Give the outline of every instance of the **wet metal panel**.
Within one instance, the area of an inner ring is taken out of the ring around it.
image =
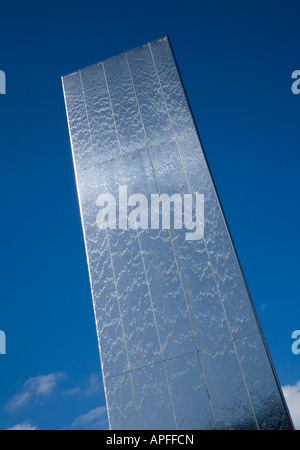
[[[110,429],[163,429],[167,430],[210,429],[291,429],[292,425],[223,214],[168,38],[163,38],[63,77],[63,85],[81,216],[89,272]]]

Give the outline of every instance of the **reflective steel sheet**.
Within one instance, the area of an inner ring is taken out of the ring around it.
[[[96,322],[110,429],[288,429],[292,426],[230,236],[207,164],[168,38],[164,37],[115,57],[63,77],[63,85]],[[158,216],[154,211],[154,198],[159,204]],[[198,207],[203,207],[204,215],[198,217]],[[203,194],[199,206],[196,194]]]

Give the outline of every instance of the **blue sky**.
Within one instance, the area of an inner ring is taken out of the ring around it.
[[[154,0],[150,3],[137,1],[62,1],[41,2],[17,0],[1,4],[0,31],[0,69],[6,72],[8,94],[0,96],[1,277],[0,290],[0,327],[7,335],[7,355],[0,355],[0,428],[67,429],[106,428],[107,423],[95,327],[61,83],[61,76],[165,35],[170,37],[212,172],[279,379],[293,408],[293,416],[300,422],[300,355],[291,353],[292,331],[300,329],[299,276],[299,199],[300,97],[291,93],[292,72],[300,69],[299,46],[300,33],[299,24],[300,6],[298,1],[255,0],[201,1]]]

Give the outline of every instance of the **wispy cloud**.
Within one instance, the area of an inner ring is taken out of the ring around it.
[[[80,388],[78,387],[65,391],[64,394],[67,395],[71,396],[76,395],[89,396],[93,395],[98,392],[101,392],[102,386],[101,381],[99,376],[94,373],[92,373],[88,379],[87,382],[84,387]]]
[[[290,412],[294,425],[297,430],[300,430],[300,380],[294,385],[287,385],[282,387],[283,392]]]
[[[29,404],[31,400],[37,399],[41,397],[49,395],[54,390],[56,386],[59,381],[67,379],[67,374],[64,372],[57,372],[46,375],[41,375],[34,377],[29,378],[24,384],[22,390],[11,398],[4,407],[5,410],[13,412],[24,406]]]
[[[21,423],[9,428],[6,429],[8,430],[38,430],[38,428],[36,426],[32,425],[30,421],[25,421]]]
[[[89,412],[80,416],[75,419],[72,425],[73,428],[78,428],[91,429],[99,427],[103,427],[106,423],[106,408],[105,406],[101,406],[89,411]]]

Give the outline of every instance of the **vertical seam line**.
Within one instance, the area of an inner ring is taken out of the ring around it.
[[[134,92],[142,126],[145,137],[148,154],[158,192],[160,195],[160,191],[152,159],[147,136],[142,116],[139,103],[138,102],[137,96],[128,60],[127,55],[126,56],[127,62],[130,75],[132,82]],[[216,427],[217,428],[215,417],[207,387],[206,381],[202,364],[200,359],[194,331],[192,325],[190,315],[188,310],[187,310],[194,341],[196,348],[197,355],[199,360],[203,378],[205,385],[208,398],[212,412],[213,419]],[[185,291],[184,293],[181,277],[179,271],[179,267],[177,261],[173,245],[170,233],[170,230],[168,230],[168,233],[172,249],[176,267],[185,302],[186,303]]]
[[[176,416],[172,398],[168,379],[164,359],[163,352],[156,319],[150,287],[145,265],[142,249],[138,232],[136,229],[136,233],[138,241],[140,253],[141,257],[148,290],[152,312],[158,340],[161,355],[165,373],[170,400],[173,415],[176,429],[178,429]],[[104,73],[106,85],[109,98],[111,110],[114,122],[115,129],[117,136],[118,144],[120,152],[126,179],[127,188],[130,195],[130,191],[128,183],[128,179],[125,162],[124,161],[122,149],[119,138],[119,136],[114,114],[109,88],[105,71],[104,65],[102,62],[103,68]]]
[[[241,374],[252,411],[257,428],[259,429],[258,423],[246,382],[245,378],[238,355],[235,343],[233,337],[232,333],[225,308],[221,295],[215,273],[208,250],[205,238],[204,237],[204,230],[202,229],[202,231],[203,240],[207,254],[209,263],[213,274],[219,297],[227,325],[238,363]],[[175,138],[176,146],[177,150],[185,176],[190,193],[191,193],[191,189],[181,155],[178,144],[177,139],[166,101],[160,79],[158,72],[153,55],[150,43],[148,43],[151,55],[162,95],[170,124],[172,129],[173,135]],[[199,223],[201,229],[201,223]],[[195,203],[194,206],[195,209]]]
[[[137,409],[134,390],[133,385],[130,363],[128,354],[127,343],[126,343],[124,327],[121,310],[120,306],[119,295],[116,280],[114,267],[108,233],[107,228],[106,229],[106,235],[107,243],[111,264],[112,269],[115,288],[116,292],[118,307],[122,331],[126,356],[129,372],[131,386],[134,404],[135,412],[138,428],[140,429],[139,421],[138,418]],[[97,181],[99,192],[101,192],[101,188],[99,182],[97,166],[95,158],[94,149],[94,145],[91,132],[90,124],[84,91],[82,78],[80,70],[79,72],[80,79],[82,90],[84,103],[90,137],[91,142],[92,146],[92,152]]]

